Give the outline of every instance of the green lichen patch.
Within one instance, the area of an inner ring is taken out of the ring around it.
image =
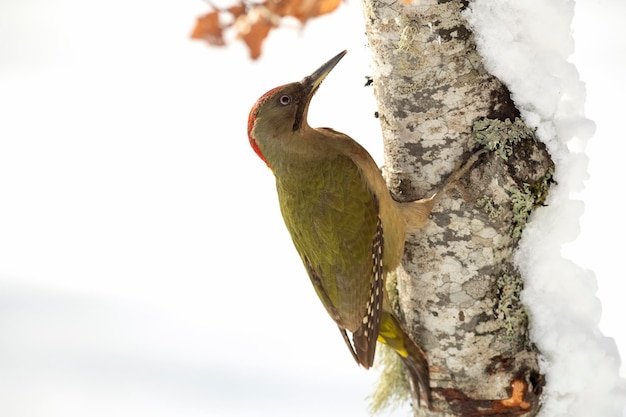
[[[517,238],[521,237],[522,232],[531,213],[535,208],[544,204],[550,186],[554,183],[553,176],[553,170],[549,169],[546,174],[541,180],[531,184],[523,183],[522,187],[514,187],[509,189],[512,205],[513,218],[512,219],[512,229],[511,233],[512,237]]]
[[[535,206],[535,199],[533,194],[530,190],[530,186],[528,184],[524,184],[522,189],[518,188],[512,188],[509,190],[511,198],[513,215],[512,220],[512,228],[511,233],[512,237],[517,238],[521,237],[522,232],[526,224],[527,220]]]
[[[550,187],[555,184],[554,175],[554,166],[551,166],[546,172],[544,176],[541,180],[534,183],[530,186],[530,192],[534,195],[535,201],[536,206],[544,205],[547,198]]]
[[[540,144],[534,130],[528,127],[520,118],[503,120],[483,118],[474,121],[472,128],[473,134],[477,142],[492,153],[498,156],[501,168],[496,175],[501,176],[500,183],[504,186],[509,198],[495,200],[488,195],[482,196],[477,202],[491,220],[502,219],[510,224],[510,233],[513,238],[520,238],[530,215],[535,208],[544,204],[550,187],[553,182],[553,165],[546,170],[540,166],[541,154],[534,151],[535,147]]]
[[[501,318],[508,319],[516,316],[516,314],[521,307],[521,300],[520,298],[523,287],[521,278],[518,276],[504,273],[497,279],[496,284],[498,295],[498,302],[494,312]],[[507,326],[507,331],[512,331],[516,330],[514,325]]]
[[[503,208],[488,197],[482,197],[476,201],[477,206],[483,209],[490,219],[495,219],[501,216],[503,212]]]
[[[513,340],[518,340],[520,332],[524,332],[527,327],[528,315],[526,309],[521,300],[521,293],[523,289],[523,283],[521,278],[518,273],[509,274],[504,272],[496,281],[497,301],[494,307],[494,314],[498,317],[504,328],[504,337]]]
[[[524,123],[520,118],[516,118],[513,122],[509,119],[503,121],[495,119],[482,118],[477,120],[473,123],[472,130],[477,142],[489,150],[495,153],[503,159],[507,160],[514,150],[514,146],[524,140],[536,140],[535,132]]]
[[[397,46],[399,50],[406,51],[410,51],[413,47],[415,41],[419,34],[419,29],[416,22],[410,20],[402,15],[399,16],[400,24],[403,26],[400,32],[400,37]]]
[[[385,345],[378,344],[377,349],[375,367],[381,373],[373,393],[368,398],[370,403],[369,410],[372,415],[379,414],[384,410],[393,410],[400,406],[405,405],[410,398],[410,385],[405,367],[398,355],[390,348]]]

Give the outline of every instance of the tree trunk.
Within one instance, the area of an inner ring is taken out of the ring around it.
[[[553,164],[545,147],[523,123],[506,87],[486,71],[476,50],[472,32],[462,13],[468,3],[459,1],[418,1],[362,0],[368,38],[373,57],[373,79],[385,149],[384,173],[396,200],[407,201],[430,196],[439,189],[447,176],[473,152],[481,148],[490,150],[459,183],[456,191],[447,194],[435,209],[427,226],[408,237],[403,264],[397,275],[397,310],[415,339],[425,350],[429,360],[435,412],[414,406],[418,416],[491,416],[536,415],[543,383],[538,363],[538,353],[529,338],[527,313],[519,298],[523,283],[514,261],[514,254],[526,220],[532,210],[543,202],[551,181]]]

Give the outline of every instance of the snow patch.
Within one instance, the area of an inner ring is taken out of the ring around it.
[[[574,2],[566,0],[529,0],[522,2],[510,0],[474,0],[466,15],[474,30],[478,47],[489,71],[506,84],[526,123],[537,129],[538,136],[546,145],[556,165],[555,174],[556,185],[551,192],[546,205],[534,211],[525,229],[517,256],[517,264],[525,279],[525,288],[522,296],[530,312],[532,338],[542,353],[542,370],[546,376],[542,409],[538,415],[545,417],[622,416],[626,402],[626,382],[619,377],[620,358],[613,339],[603,336],[598,327],[601,310],[594,273],[561,256],[562,245],[575,239],[580,234],[579,222],[584,206],[582,202],[571,199],[571,195],[582,190],[587,176],[588,159],[584,152],[587,142],[593,134],[596,125],[584,116],[585,90],[575,66],[568,61],[574,48],[571,26],[574,13]]]

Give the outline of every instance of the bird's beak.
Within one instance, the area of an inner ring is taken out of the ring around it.
[[[348,51],[344,50],[324,64],[310,75],[304,78],[300,83],[302,87],[302,92],[292,130],[297,131],[304,125],[306,125],[306,119],[308,111],[308,107],[311,99],[325,78]]]
[[[347,50],[344,50],[324,64],[314,72],[310,75],[306,77],[302,80],[302,84],[310,88],[309,93],[309,98],[313,95],[321,83],[330,72],[337,64],[343,57],[347,52]]]

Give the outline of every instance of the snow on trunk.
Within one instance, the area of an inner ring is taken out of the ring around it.
[[[516,259],[526,285],[521,297],[530,310],[531,338],[542,353],[542,371],[546,376],[540,417],[622,416],[626,402],[626,387],[619,375],[620,358],[613,340],[602,335],[598,327],[601,309],[596,293],[596,281],[593,272],[583,269],[561,256],[561,246],[579,235],[579,220],[584,203],[572,199],[571,194],[581,190],[586,177],[588,159],[584,153],[585,145],[594,132],[594,124],[584,116],[585,90],[574,65],[568,61],[574,49],[571,27],[575,3],[562,0],[502,1],[475,0],[466,15],[472,26],[487,69],[506,84],[526,123],[536,128],[538,136],[547,146],[556,166],[554,176],[557,185],[551,190],[545,205],[534,212],[523,233]]]

